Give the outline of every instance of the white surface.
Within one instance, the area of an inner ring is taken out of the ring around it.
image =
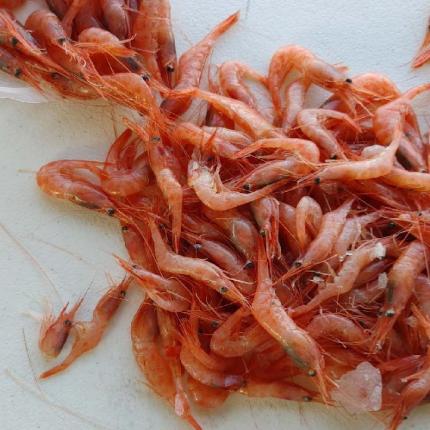
[[[105,272],[117,277],[121,275],[111,255],[115,253],[126,256],[116,221],[43,195],[37,188],[33,172],[46,162],[62,158],[102,159],[113,138],[112,109],[99,102],[83,103],[60,102],[35,106],[0,100],[0,220],[38,261],[60,292],[63,300],[74,300],[91,285],[90,291],[78,317],[87,318],[95,302],[107,285]],[[146,388],[132,356],[129,337],[129,323],[140,300],[140,293],[133,291],[115,319],[99,347],[79,360],[66,372],[40,384],[40,389],[66,411],[54,407],[15,383],[8,374],[16,375],[32,389],[37,390],[23,340],[24,328],[34,373],[38,374],[49,366],[41,358],[37,349],[38,325],[22,314],[27,310],[39,311],[41,298],[51,299],[57,308],[61,305],[50,286],[35,265],[7,235],[0,230],[0,426],[2,430],[62,429],[66,430],[104,428],[115,430],[178,429],[187,428]],[[264,71],[273,51],[285,43],[299,43],[310,48],[329,61],[346,63],[354,74],[367,71],[387,72],[403,90],[430,77],[430,67],[411,73],[408,64],[422,38],[430,10],[427,0],[330,0],[217,0],[172,0],[173,15],[180,52],[203,35],[216,23],[238,9],[242,9],[242,21],[218,45],[212,62],[230,59],[242,60]],[[260,429],[360,429],[383,428],[371,417],[358,418],[316,405],[297,406],[278,401],[247,399],[232,395],[223,408],[211,414],[198,414],[201,423],[207,430]],[[429,429],[430,409],[422,406],[404,425],[403,429]],[[99,423],[94,425],[71,412]]]

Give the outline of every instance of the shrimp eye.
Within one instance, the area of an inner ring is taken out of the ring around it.
[[[133,269],[137,269],[140,267],[138,265],[134,264],[132,266]]]
[[[422,211],[418,211],[417,214],[420,218],[423,214]]]
[[[113,208],[108,208],[107,211],[107,215],[109,216],[113,216],[116,212],[117,211]]]
[[[315,377],[317,374],[316,370],[312,369],[307,372],[307,373],[309,377]]]
[[[336,154],[334,154],[330,156],[331,161],[332,160],[336,160],[338,158]]]
[[[303,399],[304,402],[309,402],[313,399],[309,396],[304,396]]]
[[[215,329],[219,327],[219,323],[216,321],[212,321],[211,323],[211,327]]]
[[[71,320],[68,319],[64,321],[64,326],[69,327],[73,324],[72,323]]]
[[[254,268],[254,263],[252,261],[248,260],[245,264],[245,266],[243,266],[247,269],[250,269]]]
[[[16,37],[12,37],[11,39],[11,43],[13,47],[16,47],[19,42],[19,41]]]
[[[169,64],[166,67],[166,71],[169,73],[173,73],[175,71],[175,67],[173,65]]]
[[[159,136],[153,136],[152,138],[151,136],[151,141],[154,142],[159,142],[161,141],[161,137]]]
[[[263,237],[267,236],[266,235],[266,231],[263,229],[259,231],[259,234]]]
[[[120,294],[121,299],[122,298],[126,297],[126,291],[125,290],[121,290],[119,296]]]
[[[148,82],[150,79],[150,75],[146,73],[142,75],[142,79],[146,82]]]
[[[391,230],[392,229],[396,227],[396,223],[392,221],[391,220],[388,224],[388,226]]]
[[[221,287],[220,289],[220,293],[223,294],[224,294],[228,292],[228,288],[226,287]]]
[[[298,260],[294,262],[294,266],[297,268],[299,268],[304,264],[299,260]]]
[[[58,79],[60,78],[60,74],[56,72],[53,72],[50,74],[53,79]]]
[[[202,245],[198,243],[197,243],[193,245],[194,249],[197,251],[199,251],[202,247]]]
[[[252,189],[252,188],[251,184],[248,183],[243,185],[244,190],[249,191],[253,190]]]
[[[394,317],[395,313],[396,312],[392,309],[390,309],[386,311],[384,315],[387,317],[391,318]]]
[[[315,184],[318,185],[321,183],[321,179],[318,177],[316,177],[314,181]]]
[[[121,228],[123,232],[125,232],[129,230],[129,227],[125,225],[126,226],[122,226],[122,228]]]
[[[58,39],[57,40],[60,45],[62,45],[68,40],[65,38],[60,38]]]
[[[346,81],[345,82],[349,84],[352,84],[353,83],[352,79],[348,78],[344,80]]]

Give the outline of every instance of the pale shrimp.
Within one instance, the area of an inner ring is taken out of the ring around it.
[[[353,131],[360,134],[360,129],[354,120],[344,113],[326,109],[303,109],[298,113],[297,118],[298,125],[303,133],[311,140],[317,144],[320,148],[324,150],[329,158],[341,158],[345,159],[345,155],[343,149],[332,132],[323,124],[329,120],[334,120],[343,122]]]
[[[159,67],[163,80],[170,88],[174,87],[176,82],[177,60],[175,39],[172,27],[170,9],[170,4],[169,0],[159,0],[160,5],[159,8],[159,22],[157,23],[158,29],[158,61]]]
[[[172,230],[174,241],[174,249],[178,251],[182,225],[182,221],[183,191],[181,183],[178,181],[178,177],[172,167],[179,166],[179,162],[170,148],[164,144],[160,136],[153,134],[148,137],[146,133],[136,124],[129,124],[146,143],[150,166],[156,178],[157,184],[161,191],[169,206],[172,218]]]
[[[217,40],[237,22],[239,18],[239,13],[235,13],[219,24],[207,35],[199,42],[188,50],[180,57],[177,70],[177,82],[175,86],[175,91],[180,91],[199,86],[205,66]],[[182,115],[190,106],[192,102],[192,94],[187,95],[189,96],[169,98],[163,101],[162,108],[166,113],[174,117]],[[143,31],[146,32],[145,28]]]
[[[282,110],[281,94],[281,90],[287,76],[291,70],[295,69],[299,71],[306,80],[327,90],[342,95],[346,98],[350,98],[352,94],[351,89],[352,80],[339,68],[331,65],[322,60],[317,57],[307,49],[297,45],[289,45],[279,49],[273,56],[270,64],[268,78],[268,86],[271,93],[275,108],[280,115]]]
[[[207,126],[203,126],[202,129],[206,132],[212,135],[216,135],[217,138],[222,139],[237,147],[243,147],[251,144],[252,140],[247,134],[237,130],[233,130],[228,128],[223,127]]]
[[[255,139],[269,138],[274,137],[282,137],[282,132],[275,127],[259,113],[241,101],[232,99],[228,97],[202,90],[198,88],[182,90],[174,97],[184,97],[199,98],[206,101],[223,114],[232,120],[242,130]]]
[[[92,174],[98,179],[96,175],[100,175],[100,163],[74,160],[59,160],[48,164],[40,168],[37,174],[37,182],[39,187],[46,193],[54,197],[68,200],[81,206],[102,211],[113,217],[116,211],[115,205],[102,190],[97,180],[95,184],[89,181],[88,174]]]
[[[252,108],[259,112],[271,122],[274,120],[270,107],[265,109],[260,104],[258,98],[252,92],[250,87],[246,83],[246,79],[254,82],[267,91],[267,78],[245,64],[235,61],[229,61],[222,64],[219,68],[219,78],[221,91],[230,97],[242,101]]]
[[[83,301],[83,298],[80,298],[69,311],[68,308],[68,303],[62,308],[58,316],[56,318],[50,311],[43,316],[41,323],[38,346],[40,350],[47,359],[56,358],[61,352],[72,328],[73,322],[75,315]]]
[[[315,239],[312,241],[303,257],[295,262],[297,266],[308,266],[324,260],[329,256],[345,224],[347,215],[350,211],[354,200],[348,200],[335,210],[327,213],[322,218],[321,225],[318,233]]]
[[[228,397],[230,393],[228,390],[220,388],[208,386],[191,377],[188,377],[187,386],[188,391],[191,398],[195,404],[202,408],[207,409],[214,409],[219,407],[225,402]]]
[[[371,158],[355,161],[340,162],[332,163],[316,173],[318,182],[321,182],[331,180],[345,180],[349,181],[354,180],[364,180],[382,177],[390,173],[393,168],[396,157],[396,153],[402,140],[403,136],[402,132],[398,130],[393,137],[393,141],[377,155]]]
[[[258,226],[260,235],[264,237],[266,241],[266,247],[269,258],[272,259],[281,257],[281,246],[279,240],[279,201],[275,198],[269,196],[256,200],[250,204],[251,211]]]
[[[128,14],[126,10],[126,5],[124,0],[100,0],[100,5],[107,28],[116,36],[121,40],[124,40],[128,38],[130,33],[130,26]]]
[[[132,265],[117,257],[121,267],[129,273],[136,280],[138,285],[144,289],[153,302],[157,304],[160,308],[170,312],[184,312],[190,308],[190,293],[182,283],[173,278],[165,278],[152,272],[148,271],[141,267],[136,265]]]
[[[262,241],[259,241],[258,276],[257,288],[251,308],[252,313],[261,326],[275,339],[281,344],[296,366],[307,372],[307,376],[316,377],[318,378],[319,387],[323,398],[327,398],[326,381],[323,373],[324,367],[324,360],[317,344],[309,335],[306,331],[297,326],[295,322],[290,318],[276,294],[269,273],[267,259]]]
[[[19,7],[23,4],[25,0],[1,0],[0,3],[0,7],[8,9],[14,9]]]
[[[208,286],[230,300],[246,303],[246,300],[237,288],[227,277],[221,269],[206,260],[181,256],[172,252],[165,243],[158,228],[152,220],[149,220],[149,226],[152,235],[156,259],[160,269],[168,273],[190,276],[189,277]]]
[[[344,343],[360,345],[366,343],[367,337],[363,329],[346,317],[330,313],[315,316],[307,326],[306,330],[315,340],[323,338],[326,339],[332,339]]]
[[[323,215],[321,207],[315,200],[308,196],[304,196],[299,202],[296,208],[296,232],[299,246],[302,251],[307,249],[312,240],[317,234],[322,221]],[[311,235],[309,235],[308,230],[310,230]]]
[[[40,378],[44,379],[54,375],[66,369],[83,354],[95,348],[99,343],[108,326],[110,321],[115,314],[124,298],[131,282],[131,278],[126,278],[121,282],[107,291],[98,302],[93,312],[92,321],[81,321],[73,323],[71,331],[75,338],[70,352],[66,358],[58,365],[41,374]]]
[[[389,272],[388,277],[388,283],[386,291],[385,304],[382,310],[382,315],[377,321],[372,338],[372,349],[376,349],[382,346],[389,332],[392,328],[410,299],[413,293],[416,278],[427,266],[428,251],[426,246],[418,241],[414,241],[409,244],[396,261]]]
[[[293,401],[303,401],[308,402],[312,400],[314,393],[292,382],[279,381],[270,382],[247,378],[244,385],[239,391],[240,393],[250,397],[275,398]]]
[[[426,318],[430,318],[430,280],[428,276],[421,275],[416,278],[415,283],[415,289],[414,287],[415,296],[417,299],[417,304],[421,312]]]
[[[238,374],[232,374],[210,369],[201,363],[192,353],[186,345],[182,346],[180,354],[180,360],[186,371],[195,379],[205,385],[212,387],[234,389],[239,388],[243,383],[243,377]]]
[[[319,289],[317,294],[307,303],[296,308],[291,311],[291,315],[295,317],[310,312],[326,301],[347,293],[353,288],[355,280],[362,269],[367,266],[375,260],[385,258],[386,252],[386,246],[390,246],[388,240],[382,240],[378,242],[373,242],[366,244],[352,252],[349,258],[346,259],[339,272],[334,279],[333,282],[326,285]]]
[[[281,202],[279,209],[281,233],[285,240],[289,250],[294,258],[298,257],[300,254],[299,242],[297,237],[296,222],[296,208],[290,205]]]
[[[223,230],[226,234],[228,238],[237,250],[249,260],[245,264],[245,268],[251,268],[256,260],[256,250],[258,238],[258,233],[253,223],[245,216],[236,210],[235,209],[227,211],[215,211],[205,207],[203,210],[206,217]]]
[[[204,151],[209,150],[215,154],[227,158],[233,158],[234,154],[238,151],[238,147],[234,144],[218,135],[217,128],[212,134],[199,127],[189,122],[183,122],[174,126],[170,136],[175,143],[182,144],[189,144]]]
[[[283,184],[276,183],[250,193],[246,194],[231,190],[221,183],[217,173],[213,173],[208,167],[204,165],[196,159],[192,159],[189,163],[188,168],[188,185],[194,190],[201,202],[212,210],[221,211],[225,211],[247,204],[263,197],[267,196]]]
[[[430,58],[430,19],[427,23],[426,31],[425,36],[419,49],[417,53],[412,62],[412,67],[414,68],[418,68],[425,64]]]
[[[283,130],[286,135],[292,131],[297,124],[297,117],[300,112],[304,109],[305,99],[306,93],[309,87],[309,84],[306,79],[300,78],[290,83],[286,91],[285,101],[285,105],[282,116],[282,121],[281,125]]]
[[[229,316],[214,332],[211,338],[210,345],[211,350],[220,356],[229,358],[236,357],[241,357],[253,351],[258,346],[265,342],[269,339],[269,335],[260,325],[252,324],[244,330],[240,330],[242,321],[245,318],[250,314],[249,310],[242,307]]]
[[[239,158],[247,156],[261,149],[276,149],[290,152],[296,156],[312,163],[318,163],[320,158],[320,152],[316,144],[310,140],[294,138],[285,138],[278,138],[260,139],[248,145],[242,150],[235,154],[235,158]]]

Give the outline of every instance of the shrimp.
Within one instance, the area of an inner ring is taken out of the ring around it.
[[[279,49],[273,56],[270,64],[268,78],[268,85],[276,111],[280,115],[282,110],[280,93],[285,80],[292,69],[298,70],[306,80],[327,90],[338,94],[346,99],[351,98],[352,94],[351,89],[352,80],[348,78],[346,74],[338,68],[327,63],[317,57],[307,49],[297,45],[289,45]]]
[[[279,258],[281,257],[281,247],[279,241],[279,203],[277,199],[273,197],[265,197],[251,203],[250,206],[255,220],[260,229],[260,235],[266,238],[266,248],[270,259]]]
[[[350,128],[357,133],[361,131],[358,125],[347,115],[341,112],[325,109],[303,109],[297,116],[298,125],[303,133],[311,140],[315,142],[318,146],[326,152],[329,158],[341,158],[345,159],[344,151],[331,131],[326,128],[323,124],[328,120],[342,121]]]
[[[187,383],[188,391],[192,400],[200,407],[207,409],[214,409],[219,407],[225,402],[228,397],[230,393],[228,390],[220,388],[208,386],[189,376]]]
[[[269,339],[268,333],[259,325],[253,324],[244,330],[239,330],[242,320],[250,314],[249,310],[241,307],[227,318],[213,333],[210,342],[210,349],[220,356],[229,358],[236,357],[241,357],[253,351],[257,347]]]
[[[283,234],[283,236],[288,246],[289,251],[292,253],[293,257],[298,257],[300,253],[299,242],[297,237],[296,220],[296,208],[290,205],[281,202],[279,207],[280,225],[281,229],[280,230]]]
[[[227,235],[229,239],[234,246],[241,254],[245,256],[248,260],[245,264],[245,268],[251,268],[256,260],[256,249],[258,238],[258,233],[253,223],[247,218],[235,209],[227,211],[215,211],[208,208],[204,207],[203,211],[207,218],[222,229]]]
[[[219,69],[220,89],[228,96],[246,103],[250,107],[258,111],[271,122],[273,122],[273,112],[268,111],[264,112],[262,107],[259,106],[258,100],[254,95],[249,87],[246,85],[245,80],[251,80],[258,84],[266,90],[267,81],[265,77],[248,66],[242,63],[234,61],[230,61],[222,64]]]
[[[316,340],[322,338],[333,338],[337,341],[360,345],[366,343],[367,337],[363,329],[355,324],[347,318],[340,315],[332,314],[327,313],[315,316],[306,328],[306,330],[312,338]]]
[[[307,231],[307,226],[311,231],[312,235],[315,237],[320,227],[323,216],[322,210],[319,204],[313,199],[311,197],[305,196],[299,202],[296,208],[296,231],[299,247],[303,250],[307,249],[312,240]]]
[[[258,267],[258,279],[257,288],[251,308],[253,316],[268,333],[281,344],[285,351],[290,357],[296,366],[306,371],[309,376],[318,378],[319,387],[323,398],[327,398],[327,394],[325,378],[323,373],[324,367],[324,359],[316,343],[309,335],[306,331],[297,326],[295,322],[290,318],[276,294],[269,273],[267,259],[265,255],[264,247],[260,239],[258,250],[259,250]]]
[[[244,386],[239,391],[240,393],[249,397],[276,398],[294,401],[303,401],[308,402],[312,400],[313,396],[312,392],[292,382],[278,381],[271,382],[261,381],[254,379],[247,379]]]
[[[430,58],[430,19],[427,24],[425,36],[419,49],[412,61],[412,68],[418,68],[424,65]]]
[[[412,296],[416,278],[427,266],[428,251],[426,246],[418,241],[414,241],[409,244],[396,261],[392,267],[388,275],[388,283],[386,291],[385,304],[382,310],[382,316],[377,321],[372,338],[372,349],[374,350],[382,346],[389,332]]]
[[[333,163],[326,167],[323,167],[321,171],[317,173],[317,182],[331,180],[364,180],[382,177],[390,173],[394,165],[396,154],[403,137],[402,133],[399,129],[394,136],[393,140],[390,145],[386,147],[377,155],[369,159],[345,162]]]
[[[269,139],[260,139],[248,145],[243,149],[235,154],[235,158],[241,158],[253,153],[261,149],[278,149],[287,151],[302,159],[315,164],[319,162],[320,156],[320,152],[316,144],[310,140],[291,138],[271,138]]]
[[[157,262],[161,270],[168,273],[185,275],[208,286],[230,300],[246,303],[246,299],[242,295],[235,285],[230,281],[221,269],[206,260],[181,256],[172,252],[165,243],[158,229],[153,220],[149,220],[149,226],[152,235]]]
[[[111,216],[115,214],[116,210],[116,206],[102,190],[98,182],[95,184],[89,181],[88,176],[84,172],[95,175],[100,175],[100,163],[72,160],[61,160],[49,163],[41,168],[37,174],[37,181],[38,185],[44,192],[57,198],[65,199],[84,207],[104,212]]]
[[[208,222],[188,214],[184,214],[183,220],[184,228],[204,239],[213,240],[223,242],[225,239],[225,235],[218,230],[214,224]]]
[[[126,10],[125,0],[100,0],[100,5],[107,28],[116,36],[121,40],[124,40],[128,38],[130,33],[130,26],[128,14]]]
[[[50,359],[52,358],[56,358],[61,352],[72,328],[75,315],[83,301],[83,297],[82,296],[69,311],[68,309],[68,303],[62,308],[58,316],[56,317],[50,312],[49,312],[43,316],[40,329],[39,342],[39,348],[46,358]]]
[[[238,207],[254,201],[261,198],[269,195],[283,184],[277,183],[270,185],[256,191],[246,194],[231,190],[221,183],[216,173],[212,173],[210,169],[197,160],[193,159],[189,161],[188,172],[188,184],[195,192],[202,203],[213,210],[220,211],[224,211]]]
[[[283,131],[287,135],[296,127],[298,114],[304,109],[305,100],[305,96],[307,91],[309,87],[309,84],[306,79],[300,78],[291,83],[286,90],[286,94],[285,107],[283,110],[282,119],[282,123],[281,123]]]
[[[41,374],[39,378],[44,379],[54,375],[66,369],[83,354],[95,348],[99,343],[103,335],[107,328],[110,321],[118,309],[126,294],[131,282],[131,278],[126,278],[121,282],[107,291],[98,302],[93,312],[92,321],[81,321],[73,323],[72,332],[75,338],[70,352],[66,358],[58,365]]]
[[[188,50],[180,57],[177,70],[177,81],[174,88],[176,92],[199,86],[202,76],[204,68],[217,40],[237,22],[239,18],[239,11],[219,24],[207,35],[199,42]],[[187,111],[192,102],[192,93],[185,97],[175,97],[164,100],[161,106],[162,110],[172,117],[178,117]]]
[[[170,12],[170,4],[169,0],[159,0],[160,5],[159,8],[160,20],[158,23],[158,61],[159,67],[163,81],[170,88],[174,87],[176,82],[177,61],[175,39],[172,27]]]
[[[131,265],[125,261],[119,258],[117,258],[122,268],[130,274],[145,291],[154,303],[161,308],[169,312],[184,312],[190,308],[190,293],[184,285],[180,282],[178,280],[165,278],[154,273],[148,271],[143,268],[136,265]]]

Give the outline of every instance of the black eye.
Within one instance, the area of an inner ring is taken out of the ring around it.
[[[175,71],[175,67],[172,65],[170,64],[166,66],[166,69],[168,73],[173,73]]]
[[[351,84],[353,83],[352,79],[348,78],[344,80],[346,81],[344,82]]]
[[[68,320],[68,319],[64,321],[64,324],[66,327],[70,327],[72,324],[71,320]]]
[[[116,212],[117,211],[113,208],[108,208],[107,211],[107,215],[109,216],[113,216]]]
[[[126,292],[127,291],[123,290],[120,292],[120,297],[123,298],[126,296]]]

